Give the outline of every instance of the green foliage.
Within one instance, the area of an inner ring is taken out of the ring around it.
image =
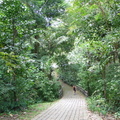
[[[107,81],[107,97],[109,100],[111,105],[112,103],[116,110],[116,106],[117,106],[119,110],[120,108],[119,102],[120,96],[119,98],[120,94],[120,90],[119,92],[120,84],[119,85],[120,81],[119,78],[120,80],[120,65],[118,64],[111,64],[107,69],[107,77],[106,75]]]
[[[36,88],[38,95],[39,96],[41,97],[37,99],[42,99],[44,101],[52,101],[59,97],[59,94],[60,84],[56,82],[47,80],[45,79],[41,80],[43,81],[38,81],[41,83],[36,82],[35,84],[36,84],[35,90]]]
[[[107,114],[109,112],[114,113],[112,112],[116,112],[120,110],[119,102],[120,96],[119,98],[120,94],[119,90],[120,86],[119,81],[120,76],[118,75],[120,75],[119,66],[120,68],[119,64],[111,64],[107,67],[106,78],[106,90],[107,98],[105,99],[103,94],[104,88],[104,83],[103,79],[99,79],[98,76],[101,77],[96,73],[95,73],[95,69],[92,74],[85,73],[88,71],[83,71],[83,72],[81,71],[79,76],[77,77],[81,78],[80,83],[79,81],[79,85],[88,90],[87,88],[88,86],[87,81],[90,80],[90,79],[92,75],[92,77],[91,81],[89,81],[89,88],[90,86],[88,93],[90,90],[92,94],[92,98],[91,96],[88,101],[89,107],[92,111],[96,111],[103,114]],[[94,73],[95,75],[94,77]]]
[[[98,83],[98,81],[96,79],[100,77],[99,73],[100,72],[96,70],[95,72],[94,68],[95,70],[95,65],[92,69],[92,67],[88,69],[87,70],[87,66],[81,66],[79,69],[78,73],[77,74],[79,82],[78,81],[78,86],[82,87],[83,88],[88,91],[88,95],[92,95],[94,92],[95,91],[98,89],[94,86],[99,86]]]
[[[60,15],[63,11],[64,7],[62,0],[60,1],[49,1],[41,0],[43,1],[33,0],[29,0],[31,1],[25,0],[3,0],[0,4],[0,28],[1,26],[0,35],[0,112],[4,112],[12,110],[17,110],[27,108],[27,106],[36,102],[45,101],[51,101],[59,97],[59,92],[60,86],[58,82],[54,81],[52,77],[51,78],[48,76],[52,76],[52,70],[53,56],[55,49],[51,51],[53,47],[49,48],[49,44],[54,43],[54,41],[49,41],[49,39],[47,44],[44,43],[46,38],[44,34],[46,30],[42,30],[47,27],[48,27],[50,23],[49,19],[51,20],[55,17]],[[37,48],[37,52],[35,51],[36,47],[35,44],[38,43],[46,47],[41,48]],[[51,32],[47,29],[49,34],[50,38]],[[49,10],[49,15],[45,12]],[[40,40],[39,36],[42,36]],[[55,41],[55,46],[57,44]],[[51,4],[49,4],[52,3],[52,7]]]
[[[92,97],[88,99],[89,109],[95,112],[96,110],[99,114],[100,113],[104,115],[106,115],[109,110],[109,107],[106,102],[104,98],[101,98],[101,96],[94,96],[96,97]]]
[[[8,63],[8,61],[4,61],[2,58],[1,62],[2,64],[0,68],[0,90],[0,104],[2,104],[2,107],[1,105],[0,110],[1,112],[6,111],[13,109],[21,109],[28,106],[30,104],[32,104],[38,101],[43,101],[41,100],[47,101],[51,101],[59,97],[59,91],[60,87],[59,83],[54,81],[50,81],[48,78],[42,71],[40,72],[38,68],[33,64],[37,63],[32,59],[28,58],[20,59],[22,58],[16,58],[18,62],[17,61],[17,65],[14,63],[4,64],[2,63]],[[8,57],[6,53],[6,58]],[[11,59],[8,60],[11,62]],[[13,61],[15,62],[15,60]]]
[[[79,66],[74,64],[70,65],[65,63],[65,64],[62,65],[60,71],[59,70],[60,78],[61,79],[66,83],[72,86],[73,85],[77,85],[78,84],[77,75],[77,71]]]
[[[79,86],[88,91],[89,96],[93,95],[93,96],[90,101],[91,102],[90,106],[92,110],[100,112],[102,112],[102,114],[107,114],[107,112],[119,112],[120,106],[118,105],[119,101],[120,91],[119,93],[120,84],[120,80],[119,82],[120,76],[119,70],[120,56],[120,45],[119,38],[120,28],[119,30],[120,24],[119,7],[120,1],[115,0],[97,0],[99,1],[91,0],[84,0],[78,1],[80,0],[76,0],[72,2],[72,5],[67,8],[67,13],[64,19],[64,21],[67,25],[68,29],[67,35],[71,36],[74,41],[74,47],[71,51],[67,56],[69,61],[66,62],[71,64],[68,66],[72,66],[72,64],[77,64],[79,67],[76,72],[78,74],[76,74]]]
[[[3,2],[1,7],[2,11],[5,15],[6,17],[10,19],[13,18],[15,19],[19,17],[20,15],[21,17],[21,13],[25,11],[25,6],[22,4],[21,3],[19,0],[4,0],[4,2]]]
[[[25,108],[30,104],[41,101],[52,101],[59,96],[58,92],[59,92],[60,87],[59,83],[54,80],[52,75],[53,69],[52,65],[56,62],[59,67],[60,78],[67,83],[71,85],[78,85],[82,87],[88,91],[89,96],[95,95],[89,99],[90,104],[90,108],[95,111],[102,112],[102,114],[106,114],[108,112],[116,112],[115,115],[119,117],[119,109],[120,111],[119,101],[120,91],[119,93],[120,83],[120,65],[119,67],[120,59],[120,42],[119,40],[120,26],[119,1],[115,0],[97,0],[99,1],[91,0],[77,0],[73,1],[69,7],[65,10],[65,5],[63,0],[3,0],[0,4],[0,28],[1,26],[0,35],[0,104],[3,104],[0,107],[0,112]],[[55,18],[63,14],[64,11],[67,13],[60,17],[56,20]],[[60,18],[65,17],[62,19]]]

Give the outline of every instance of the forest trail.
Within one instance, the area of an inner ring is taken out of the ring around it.
[[[66,83],[61,83],[63,87],[64,94],[62,98],[57,102],[51,106],[51,107],[44,111],[40,114],[38,115],[34,118],[31,120],[101,120],[103,119],[98,116],[99,115],[94,114],[89,111],[88,111],[86,102],[85,97],[83,94],[78,91],[77,92],[75,96],[72,89],[72,87],[69,87],[71,86],[64,84]]]

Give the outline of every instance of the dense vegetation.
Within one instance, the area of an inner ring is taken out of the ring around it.
[[[9,0],[0,1],[0,58],[0,112],[12,110],[22,109],[33,103],[43,101],[51,101],[59,97],[59,92],[60,86],[58,82],[53,78],[52,73],[53,70],[52,65],[55,60],[55,56],[54,54],[58,51],[54,47],[58,45],[59,40],[56,40],[56,36],[59,38],[60,34],[54,32],[55,30],[50,27],[51,21],[55,19],[55,18],[63,13],[65,5],[63,4],[62,0],[55,0],[57,1],[51,0],[48,1],[44,0]]]
[[[67,54],[67,59],[68,59],[65,67],[62,67],[60,71],[62,79],[66,82],[71,85],[75,84],[82,87],[83,88],[88,91],[88,95],[92,97],[88,100],[90,109],[94,110],[92,111],[97,111],[103,114],[107,114],[107,112],[115,113],[116,116],[120,116],[120,89],[119,91],[120,85],[120,12],[119,14],[120,8],[120,1],[116,0],[96,0],[98,1],[90,0],[74,0],[74,2],[72,2],[70,7],[66,10],[67,14],[65,14],[64,18],[65,24],[68,29],[67,35],[71,36],[74,41],[74,45],[73,43],[74,48]]]
[[[30,104],[41,101],[51,101],[59,96],[59,92],[60,86],[58,82],[54,79],[53,74],[54,69],[53,64],[57,64],[58,68],[57,72],[62,80],[71,85],[77,85],[88,91],[88,94],[90,97],[88,101],[90,109],[100,112],[105,115],[108,112],[115,113],[116,116],[120,116],[120,90],[119,92],[120,84],[120,15],[120,1],[116,0],[73,0],[67,7],[64,1],[65,0],[4,0],[0,2],[0,34],[0,103],[0,112],[8,111],[15,109],[21,109],[26,107]]]

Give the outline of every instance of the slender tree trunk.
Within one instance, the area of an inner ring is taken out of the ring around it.
[[[120,56],[119,54],[118,58],[119,64],[120,62]]]
[[[88,79],[87,83],[87,87],[88,95],[89,97],[91,95],[90,84]]]
[[[106,78],[106,68],[107,67],[103,66],[102,71],[102,76],[104,81],[103,88],[104,92],[103,90],[104,96],[104,98],[107,99],[107,91]]]
[[[89,79],[87,81],[87,86],[88,96],[92,95],[91,94],[90,81],[91,83],[90,78],[91,78],[89,72],[88,74],[89,78],[88,76]],[[90,67],[91,65],[91,64],[90,60],[88,63],[87,71]],[[89,59],[91,58],[90,55],[89,50],[88,53]]]
[[[12,25],[13,29],[12,27],[13,33],[13,47],[15,43],[15,32],[14,34],[15,26],[15,20],[13,18],[12,23]]]
[[[38,42],[35,42],[34,45],[34,53],[38,54],[37,55],[38,58],[39,50],[39,46],[40,46]],[[35,35],[35,39],[38,40],[39,39],[39,35]]]
[[[38,54],[39,50],[39,43],[37,42],[35,42],[34,47],[34,53]]]
[[[113,61],[115,64],[115,51],[113,57]]]
[[[13,37],[13,48],[15,44],[15,40],[18,34],[15,24],[15,19],[13,17],[12,21],[12,25]]]
[[[15,105],[17,101],[17,97],[16,86],[16,77],[14,72],[13,74],[13,85],[15,88],[13,91],[13,101]],[[14,69],[13,71],[15,71]]]
[[[16,87],[16,80],[15,69],[13,68],[12,67],[13,71],[12,75],[13,79],[13,86],[16,88],[13,90],[13,94],[14,98],[13,96],[14,105],[17,100],[17,96]],[[15,46],[15,40],[18,34],[16,28],[15,23],[15,19],[13,17],[12,21],[12,25],[13,35],[13,42],[12,45],[14,49]],[[13,52],[15,53],[16,52],[13,48]]]
[[[53,71],[51,67],[50,70],[50,71],[48,75],[49,80],[52,80],[52,71]]]

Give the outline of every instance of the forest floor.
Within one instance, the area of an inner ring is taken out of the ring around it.
[[[62,83],[64,94],[62,98],[56,102],[53,103],[55,104],[49,103],[41,104],[37,104],[33,106],[28,110],[25,111],[18,114],[12,114],[12,113],[8,115],[4,114],[5,115],[0,115],[0,120],[117,120],[114,118],[110,115],[106,117],[102,116],[100,116],[96,113],[94,113],[88,110],[87,104],[86,102],[86,98],[83,94],[78,91],[77,92],[75,95],[73,92],[72,87],[69,86],[63,83]]]

